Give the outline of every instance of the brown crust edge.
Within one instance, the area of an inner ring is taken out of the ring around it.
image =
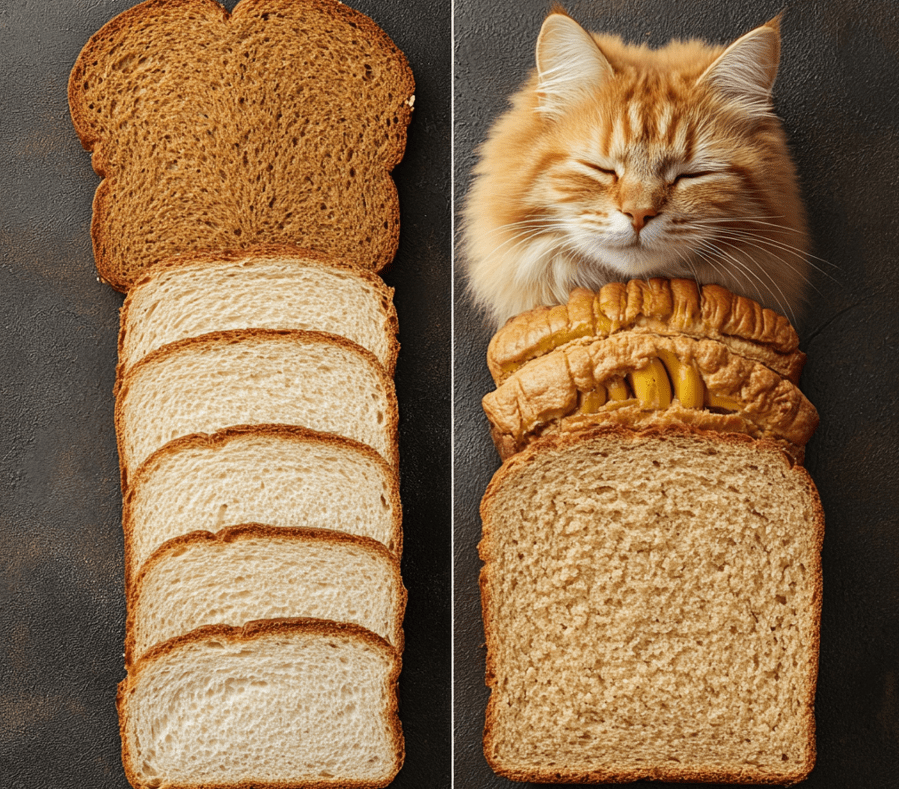
[[[68,106],[74,129],[84,149],[94,154],[92,164],[101,181],[94,194],[91,230],[96,266],[100,279],[119,291],[127,293],[131,284],[128,278],[119,275],[112,263],[104,230],[107,200],[112,186],[108,182],[115,175],[109,173],[101,138],[88,119],[88,111],[81,100],[80,84],[84,79],[88,63],[95,54],[99,42],[151,14],[159,7],[184,8],[219,17],[222,24],[229,24],[232,18],[251,12],[253,7],[268,4],[290,8],[296,5],[296,0],[289,3],[278,0],[242,0],[231,13],[214,0],[146,0],[140,4],[122,12],[109,21],[88,39],[75,61],[67,85]],[[393,155],[384,157],[384,172],[392,191],[391,222],[392,232],[384,241],[380,256],[372,262],[371,270],[377,272],[385,268],[395,257],[399,245],[400,215],[398,194],[391,173],[403,158],[407,143],[407,128],[411,122],[412,108],[405,97],[414,95],[415,81],[407,58],[383,29],[368,16],[335,0],[302,0],[305,4],[342,18],[347,24],[368,34],[384,47],[396,64],[396,78],[405,96],[397,109],[398,124],[403,130],[402,139],[385,150]]]
[[[383,305],[389,345],[388,355],[383,364],[389,376],[393,377],[400,346],[398,341],[399,325],[393,298],[394,289],[387,286],[377,274],[347,259],[330,256],[324,253],[295,245],[270,243],[249,246],[245,248],[204,249],[183,253],[164,259],[149,270],[145,270],[131,285],[120,312],[121,319],[118,340],[118,367],[124,369],[136,363],[126,360],[124,347],[130,307],[142,286],[173,270],[181,268],[210,268],[219,264],[237,263],[252,258],[267,261],[285,260],[289,263],[305,264],[348,271],[373,287]]]
[[[178,549],[209,542],[222,543],[232,543],[247,539],[262,538],[294,542],[348,544],[384,563],[388,566],[394,581],[395,626],[391,635],[392,646],[401,654],[404,647],[404,634],[402,626],[408,596],[402,580],[399,560],[381,543],[371,538],[334,530],[299,527],[280,527],[259,523],[245,523],[224,528],[216,532],[197,530],[170,539],[157,548],[145,562],[131,584],[126,583],[126,604],[127,608],[125,650],[125,666],[128,671],[138,659],[134,655],[137,638],[137,615],[145,578],[160,563]]]
[[[153,351],[116,378],[114,389],[115,402],[114,413],[114,423],[117,439],[122,490],[123,495],[127,492],[129,483],[125,441],[124,437],[125,405],[129,383],[141,370],[186,348],[223,343],[230,344],[254,340],[277,339],[291,339],[337,345],[360,356],[363,362],[371,367],[382,381],[390,412],[385,428],[392,457],[384,458],[392,468],[398,468],[398,408],[394,382],[374,355],[370,351],[343,337],[328,333],[297,330],[251,329],[238,329],[227,331],[210,333],[172,343]],[[151,453],[143,462],[152,457]]]
[[[323,443],[341,447],[360,456],[376,465],[383,472],[388,485],[389,499],[394,512],[391,531],[397,559],[401,559],[403,543],[402,516],[398,472],[374,449],[355,440],[329,433],[325,433],[298,426],[276,424],[235,425],[213,433],[197,433],[174,439],[155,451],[134,473],[130,488],[123,495],[123,519],[126,597],[130,585],[136,578],[139,568],[134,568],[133,548],[132,544],[134,529],[132,509],[134,500],[144,479],[154,474],[169,455],[195,448],[216,448],[241,439],[268,438],[305,443]]]
[[[706,782],[757,783],[792,785],[805,779],[814,767],[816,754],[814,705],[820,650],[820,625],[823,591],[821,552],[825,529],[823,509],[816,486],[805,468],[792,463],[790,457],[773,442],[754,439],[740,434],[705,431],[683,425],[637,431],[618,426],[604,426],[580,433],[548,436],[540,439],[502,464],[489,483],[479,507],[482,524],[482,538],[477,548],[483,564],[479,574],[479,583],[486,650],[485,683],[490,690],[485,716],[483,752],[492,770],[499,775],[515,780],[546,783],[597,782],[621,783],[649,779],[683,782]],[[808,690],[805,705],[809,760],[798,772],[777,774],[724,773],[657,770],[645,771],[540,771],[507,767],[496,762],[491,756],[492,724],[496,716],[495,667],[492,657],[496,638],[490,614],[490,586],[489,573],[491,538],[489,508],[498,488],[522,465],[527,466],[535,456],[547,451],[556,451],[597,438],[614,438],[624,441],[639,441],[687,436],[724,444],[743,445],[761,451],[774,452],[782,458],[789,472],[797,475],[798,483],[805,488],[811,498],[815,563],[812,619],[817,624],[812,641],[809,645]]]
[[[143,668],[151,662],[163,658],[183,645],[198,642],[208,638],[226,639],[235,642],[248,642],[271,633],[308,633],[328,637],[344,637],[359,640],[384,653],[392,659],[393,667],[386,679],[390,695],[387,712],[387,723],[394,736],[395,764],[388,779],[381,782],[348,781],[337,779],[333,781],[292,783],[278,782],[262,783],[253,781],[230,784],[166,784],[167,789],[339,789],[381,789],[390,783],[402,767],[405,753],[402,729],[398,713],[398,700],[397,685],[402,666],[401,654],[379,636],[357,625],[309,618],[283,618],[248,622],[241,627],[222,625],[205,626],[157,645],[147,652],[118,686],[116,697],[122,753],[122,761],[127,779],[135,787],[144,787],[132,765],[126,728],[127,698],[139,681]]]

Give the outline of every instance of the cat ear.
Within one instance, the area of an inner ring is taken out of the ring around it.
[[[538,80],[539,111],[551,115],[558,115],[567,107],[586,97],[613,75],[612,67],[592,37],[576,22],[566,14],[553,11],[544,22],[537,42],[536,53]]]
[[[754,116],[767,115],[771,110],[771,92],[778,70],[780,52],[779,15],[764,25],[749,32],[730,45],[708,68],[699,79],[699,83],[705,82],[730,98],[739,102]]]

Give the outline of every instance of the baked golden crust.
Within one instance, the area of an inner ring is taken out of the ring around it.
[[[570,343],[532,361],[512,375],[482,401],[499,452],[504,459],[521,449],[545,431],[558,432],[560,422],[576,414],[580,397],[613,379],[620,378],[645,367],[662,352],[672,353],[681,361],[696,368],[708,391],[735,401],[739,420],[707,420],[703,417],[680,418],[686,409],[667,409],[666,413],[629,424],[684,422],[744,433],[788,443],[797,448],[791,455],[801,459],[801,450],[819,425],[817,411],[796,386],[765,366],[730,351],[723,343],[710,339],[698,340],[685,336],[662,336],[629,332],[602,339]],[[607,421],[616,424],[627,421],[627,413],[606,419],[616,408],[632,406],[631,416],[641,409],[634,401],[630,404],[612,403],[592,414],[589,425]],[[566,422],[566,432],[577,429],[578,421]]]
[[[490,481],[480,505],[483,533],[477,550],[483,564],[479,578],[486,647],[485,683],[490,690],[485,719],[483,742],[485,757],[495,773],[515,781],[546,783],[628,783],[646,779],[677,782],[722,782],[738,784],[772,784],[790,786],[806,779],[814,766],[816,759],[814,704],[820,649],[820,623],[815,630],[809,648],[808,682],[804,688],[805,697],[798,700],[803,706],[803,716],[807,733],[808,759],[799,771],[777,775],[746,771],[700,771],[674,767],[651,767],[638,771],[626,771],[597,768],[589,771],[560,768],[532,769],[514,767],[497,761],[495,743],[499,678],[497,674],[498,626],[494,619],[494,606],[491,575],[494,571],[495,551],[491,509],[503,486],[529,465],[578,444],[607,439],[625,442],[664,441],[685,436],[726,445],[747,445],[760,452],[780,454],[799,485],[808,492],[812,511],[812,537],[816,560],[812,568],[814,588],[812,618],[819,624],[823,595],[823,574],[820,558],[825,526],[824,513],[816,486],[805,468],[792,462],[781,446],[766,440],[756,440],[738,433],[724,433],[676,423],[639,430],[619,425],[606,425],[576,433],[550,435],[537,440],[502,464]]]
[[[705,285],[700,290],[692,280],[656,278],[609,284],[596,293],[580,288],[572,291],[567,305],[535,308],[512,319],[494,335],[489,345],[487,357],[488,366],[497,385],[529,361],[573,341],[588,342],[624,331],[665,335],[685,334],[697,338],[715,339],[729,347],[732,351],[769,367],[792,382],[797,383],[806,355],[798,350],[799,337],[787,319],[749,299],[734,294],[719,285]]]

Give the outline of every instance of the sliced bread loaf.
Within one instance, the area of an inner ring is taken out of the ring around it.
[[[298,619],[254,622],[240,628],[214,624],[156,646],[138,663],[119,686],[117,699],[126,775],[134,787],[175,789],[191,787],[255,787],[277,789],[308,787],[382,787],[390,783],[403,762],[403,741],[397,710],[396,684],[400,668],[399,654],[381,638],[359,626],[318,620]]]
[[[815,760],[813,707],[818,659],[823,516],[817,493],[807,473],[767,442],[683,428],[639,433],[617,427],[542,439],[505,463],[493,479],[482,502],[482,599],[487,645],[487,681],[491,691],[486,720],[485,754],[494,771],[516,780],[543,782],[624,782],[642,780],[793,783],[807,776]]]
[[[405,57],[374,21],[335,0],[243,0],[231,15],[214,0],[148,0],[111,20],[88,41],[75,63],[69,82],[69,105],[75,129],[102,180],[95,195],[92,234],[99,275],[119,290],[127,290],[146,269],[173,255],[191,250],[242,247],[262,243],[295,243],[378,270],[391,261],[396,251],[399,231],[398,198],[390,172],[403,156],[415,85]]]
[[[402,549],[401,512],[397,474],[371,447],[340,437],[283,425],[232,427],[211,435],[199,434],[174,440],[153,454],[135,473],[124,498],[125,570],[127,588],[150,555],[165,542],[195,530],[214,531],[244,523],[263,522],[271,526],[336,530],[377,540],[398,557]]]
[[[397,558],[380,543],[370,539],[327,530],[279,528],[257,524],[243,524],[212,533],[200,530],[172,539],[159,548],[143,566],[128,596],[128,617],[126,629],[126,667],[131,665],[152,646],[208,624],[243,625],[252,620],[303,617],[354,623],[372,631],[402,652],[402,621],[406,598]]]
[[[133,471],[155,451],[173,439],[195,433],[209,433],[234,425],[271,424],[297,425],[354,439],[374,448],[392,467],[397,465],[397,407],[393,382],[372,354],[349,340],[325,333],[288,330],[249,329],[218,332],[173,343],[155,351],[129,369],[117,380],[116,425],[124,490]]]
[[[398,351],[396,314],[392,301],[393,289],[386,287],[380,277],[349,262],[333,259],[315,252],[286,245],[267,245],[247,249],[181,255],[160,264],[131,287],[122,311],[119,341],[119,365],[126,369],[155,349],[176,341],[217,331],[254,328],[317,330],[344,336],[372,352],[392,376]]]

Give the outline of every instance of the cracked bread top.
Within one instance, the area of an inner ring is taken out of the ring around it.
[[[681,334],[718,340],[736,353],[763,364],[796,384],[805,361],[805,354],[798,349],[799,339],[789,320],[750,299],[736,295],[719,285],[705,285],[700,289],[692,280],[655,278],[608,284],[596,293],[579,287],[572,292],[567,304],[554,307],[538,307],[513,318],[493,336],[488,350],[487,361],[495,382],[499,384],[527,362],[570,342],[592,343],[595,339],[624,331],[669,335]]]

